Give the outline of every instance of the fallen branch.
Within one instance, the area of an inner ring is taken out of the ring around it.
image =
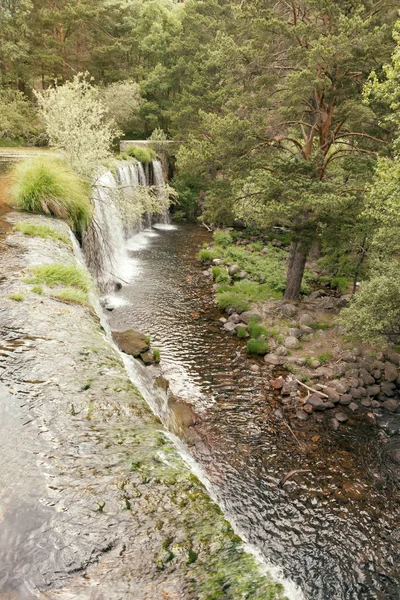
[[[210,232],[212,232],[212,228],[211,228],[203,222],[202,225]]]
[[[320,395],[328,399],[329,399],[329,396],[320,391],[314,389],[306,385],[297,379],[294,380],[299,384],[308,390],[312,392]]]
[[[277,487],[283,487],[286,482],[293,476],[298,473],[311,472],[311,470],[309,469],[295,469],[297,470],[293,470],[288,473],[281,479],[277,485]]]

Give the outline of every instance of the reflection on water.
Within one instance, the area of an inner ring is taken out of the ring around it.
[[[175,396],[191,403],[199,417],[196,425],[187,431],[192,453],[206,471],[217,495],[251,542],[256,545],[268,561],[282,565],[287,576],[300,585],[309,600],[398,598],[400,594],[397,531],[399,510],[393,485],[384,475],[377,431],[356,421],[335,433],[314,422],[301,423],[291,420],[292,412],[270,393],[266,384],[266,366],[259,360],[260,371],[253,374],[243,343],[221,331],[218,321],[220,315],[210,300],[210,280],[203,275],[196,259],[199,247],[210,238],[208,232],[198,227],[185,225],[177,227],[165,226],[143,232],[129,241],[129,250],[137,268],[133,282],[123,287],[118,296],[126,302],[110,313],[111,327],[121,330],[132,327],[151,335],[152,345],[161,349],[162,369]],[[292,469],[310,469],[309,473],[298,474],[282,489],[276,486],[280,479]]]

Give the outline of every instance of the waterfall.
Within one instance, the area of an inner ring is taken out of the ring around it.
[[[169,223],[168,210],[168,198],[165,191],[161,162],[153,159],[151,167],[147,165],[145,169],[142,163],[121,162],[113,175],[112,171],[105,171],[98,176],[93,192],[93,204],[94,208],[92,222],[83,239],[83,249],[88,266],[95,277],[101,290],[108,292],[112,291],[116,285],[126,283],[130,281],[134,272],[134,262],[130,256],[127,246],[127,240],[135,233],[146,227],[151,227],[153,222]],[[145,200],[151,197],[150,186],[154,188],[160,202],[166,208],[160,215],[152,215],[151,207],[153,203]],[[142,194],[147,187],[150,195]],[[155,185],[151,186],[151,178]]]

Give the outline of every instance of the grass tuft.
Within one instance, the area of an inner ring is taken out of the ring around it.
[[[144,148],[130,144],[120,156],[121,159],[128,158],[134,158],[140,162],[147,164],[152,162],[156,157],[156,152],[151,148]]]
[[[36,285],[32,287],[32,292],[38,295],[43,295],[44,291],[42,286],[38,285]]]
[[[247,335],[247,328],[245,327],[240,327],[236,330],[237,336],[240,339],[244,339]]]
[[[65,288],[51,294],[51,297],[66,303],[71,304],[78,304],[86,306],[88,305],[88,300],[87,293],[79,289],[72,287],[65,287]]]
[[[26,297],[22,294],[15,293],[13,294],[12,294],[8,297],[11,299],[18,302],[23,301],[25,298]]]
[[[204,263],[206,262],[210,262],[215,259],[221,257],[223,253],[221,248],[217,247],[210,249],[202,249],[199,253],[198,257],[199,261]]]
[[[70,167],[61,161],[53,158],[43,157],[37,157],[23,161],[17,165],[13,173],[15,182],[12,192],[12,201],[18,209],[29,212],[51,215],[68,221],[74,231],[81,233],[86,228],[90,221],[92,210],[87,188]]]
[[[214,280],[218,283],[229,283],[231,279],[226,269],[222,267],[215,266],[213,267],[212,268],[212,273]]]
[[[269,346],[264,339],[250,339],[247,344],[247,352],[250,354],[264,355],[268,353],[269,349]]]
[[[244,312],[250,309],[250,305],[248,299],[242,294],[238,293],[234,291],[222,291],[217,293],[216,299],[218,306],[222,309],[233,308],[235,311]]]
[[[60,241],[65,244],[71,246],[71,241],[68,236],[58,232],[51,227],[46,225],[41,224],[27,223],[17,223],[15,226],[15,230],[19,231],[26,235],[31,236],[35,236],[40,237],[46,239],[51,239],[55,241]]]
[[[266,336],[268,334],[265,328],[258,324],[257,320],[255,320],[251,319],[248,325],[249,330],[251,338],[255,339],[262,335]]]
[[[45,284],[50,287],[63,286],[75,288],[87,293],[90,288],[90,280],[86,272],[81,268],[74,265],[67,265],[60,263],[52,263],[52,264],[36,266],[31,268],[33,276],[26,282],[34,284]]]
[[[153,354],[153,358],[156,363],[160,362],[160,350],[156,348],[154,348],[152,354]]]

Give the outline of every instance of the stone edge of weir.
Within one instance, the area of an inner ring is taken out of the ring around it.
[[[6,385],[21,422],[20,441],[35,439],[31,459],[33,470],[39,470],[43,483],[35,501],[46,506],[51,537],[43,562],[25,567],[23,585],[32,591],[32,598],[129,599],[205,599],[217,597],[233,599],[272,600],[285,598],[288,593],[247,550],[199,480],[192,474],[163,428],[130,380],[120,356],[101,324],[98,314],[99,307],[64,303],[50,296],[51,289],[39,296],[27,280],[31,266],[51,263],[80,264],[71,247],[57,241],[11,232],[6,239],[0,263],[0,352],[0,382]],[[43,223],[68,237],[71,232],[65,223],[50,218],[22,213],[9,213],[7,219],[12,222]],[[42,526],[29,535],[38,543],[44,539]],[[14,572],[13,587],[18,586],[18,574]],[[15,294],[24,296],[21,302],[11,298]]]

